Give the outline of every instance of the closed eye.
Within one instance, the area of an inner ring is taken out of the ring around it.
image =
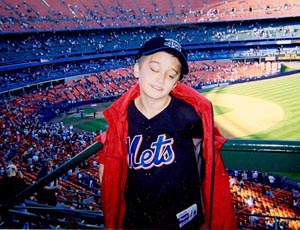
[[[158,68],[150,67],[150,69],[154,72],[158,72]]]

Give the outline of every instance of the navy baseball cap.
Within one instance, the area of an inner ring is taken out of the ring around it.
[[[140,49],[137,54],[134,60],[138,60],[141,56],[145,55],[149,55],[160,51],[165,51],[177,57],[181,64],[181,77],[182,79],[182,75],[188,74],[189,70],[188,68],[187,57],[186,51],[184,49],[179,43],[179,42],[175,40],[170,38],[158,37],[153,37],[145,42]]]

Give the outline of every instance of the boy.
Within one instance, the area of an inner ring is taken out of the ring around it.
[[[196,91],[189,87],[179,82],[188,71],[187,57],[185,51],[176,40],[160,37],[149,39],[141,48],[136,56],[136,63],[134,67],[134,74],[139,83],[111,105],[104,113],[108,126],[107,133],[95,139],[104,143],[104,148],[99,153],[99,173],[102,192],[102,201],[106,228],[143,229],[198,229],[202,228],[219,229],[237,229],[231,201],[229,186],[229,179],[218,151],[226,140],[214,125],[211,103]],[[197,139],[198,149],[193,145]]]

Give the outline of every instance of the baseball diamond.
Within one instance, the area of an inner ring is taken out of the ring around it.
[[[240,138],[266,130],[284,119],[284,111],[282,107],[276,104],[269,101],[253,97],[227,94],[218,94],[210,93],[205,96],[211,100],[214,105],[219,105],[225,107],[233,108],[233,110],[224,114],[215,116],[215,120],[218,124],[224,135],[230,138]]]

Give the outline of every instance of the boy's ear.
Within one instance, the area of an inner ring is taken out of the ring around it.
[[[134,68],[134,76],[137,78],[139,78],[139,70],[140,66],[139,68],[139,63],[135,63]]]

